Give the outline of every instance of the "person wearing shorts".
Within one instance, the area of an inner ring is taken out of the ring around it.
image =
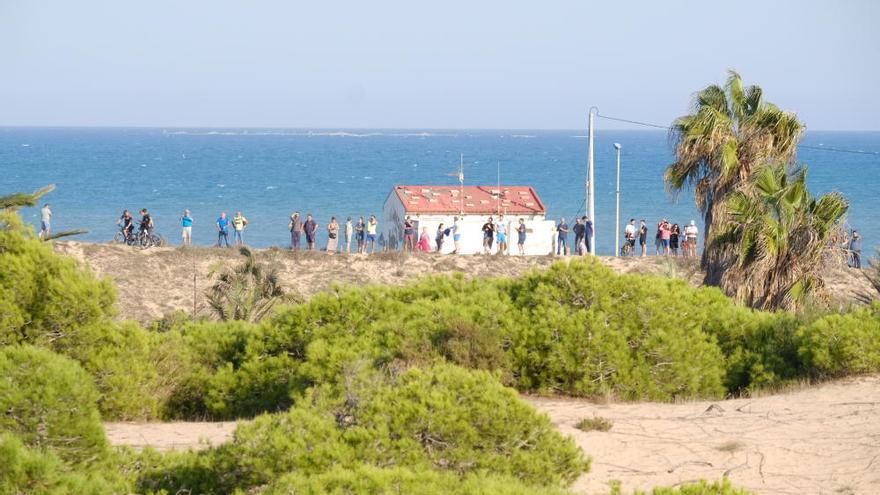
[[[303,224],[303,232],[304,232],[307,244],[307,250],[315,250],[316,240],[318,225],[311,214],[307,214],[306,220]]]
[[[661,245],[664,255],[668,256],[670,252],[670,245],[671,229],[670,225],[668,221],[664,219],[660,225],[660,233]]]
[[[182,240],[183,246],[191,246],[191,236],[193,221],[189,210],[185,210],[181,218],[182,234]]]
[[[291,234],[291,250],[300,250],[301,237],[303,230],[303,222],[299,212],[295,212],[291,215],[288,227]]]
[[[490,254],[492,247],[494,238],[495,226],[493,222],[493,218],[489,217],[486,223],[482,226],[483,238],[483,246],[484,254]]]
[[[415,240],[416,232],[414,224],[412,221],[410,216],[406,216],[403,227],[404,237],[404,243],[403,250],[406,251],[413,252],[415,248],[416,241]]]
[[[647,245],[646,247],[648,229],[647,228],[645,219],[641,219],[638,233],[641,250],[641,256],[644,257],[647,255]]]
[[[44,239],[48,238],[51,234],[51,222],[52,212],[48,203],[46,203],[41,209],[41,228],[39,234],[39,239]]]
[[[498,221],[495,225],[495,231],[498,247],[498,254],[506,254],[507,248],[508,248],[507,241],[507,226],[505,225],[503,216],[499,216]]]
[[[518,249],[521,256],[524,256],[524,245],[526,241],[526,234],[527,230],[524,221],[521,217],[519,220],[519,224],[517,228],[518,240]]]
[[[459,228],[459,219],[456,215],[454,218],[453,224],[450,229],[451,231],[454,243],[454,249],[453,254],[458,253],[460,244],[461,234]]]
[[[370,253],[374,253],[377,236],[377,231],[378,223],[375,215],[371,215],[366,227],[367,233],[366,239],[367,243],[367,247],[370,251]]]

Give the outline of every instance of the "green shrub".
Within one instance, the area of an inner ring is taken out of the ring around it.
[[[14,436],[0,435],[0,493],[7,494],[84,495],[96,495],[130,493],[132,489],[124,479],[108,470],[93,470],[80,467],[76,472],[72,472],[52,453],[28,448]]]
[[[287,475],[272,484],[264,491],[264,495],[287,495],[293,493],[305,495],[389,495],[409,494],[430,495],[564,495],[570,492],[558,488],[542,487],[527,485],[514,478],[479,473],[466,476],[462,478],[454,474],[427,469],[414,469],[399,467],[380,468],[368,465],[358,465],[353,468],[334,467],[327,471],[313,475],[295,473]]]
[[[0,296],[0,345],[6,345],[26,343],[53,348],[74,337],[81,327],[100,320],[114,313],[115,292],[110,282],[96,279],[92,273],[72,259],[55,254],[50,244],[42,242],[23,229],[18,215],[3,213],[4,228],[0,228]]]
[[[874,302],[872,306],[841,315],[834,314],[825,316],[802,328],[798,334],[800,341],[799,354],[808,370],[813,374],[820,377],[832,377],[852,374],[876,372],[880,371],[880,302]]]
[[[215,449],[144,462],[145,468],[139,478],[142,489],[177,491],[184,489],[202,493],[227,493],[237,489],[245,490],[276,481],[288,473],[309,477],[329,471],[335,467],[354,468],[362,464],[377,466],[398,466],[421,470],[437,470],[463,476],[487,472],[515,478],[525,484],[558,486],[570,483],[590,466],[572,440],[558,433],[548,419],[520,400],[513,390],[503,387],[489,373],[468,371],[451,365],[441,365],[424,370],[414,369],[394,378],[363,367],[352,371],[336,386],[326,385],[310,390],[286,413],[263,415],[238,427],[232,442]]]
[[[106,457],[108,446],[96,404],[98,394],[90,376],[75,362],[46,350],[27,346],[8,346],[0,349],[0,412],[0,431],[16,435],[29,447],[53,452],[64,461],[73,464],[82,464]]]
[[[753,493],[746,490],[733,487],[728,478],[724,478],[720,481],[710,483],[704,480],[693,483],[686,483],[675,488],[665,487],[661,487],[655,488],[649,492],[637,490],[631,493],[634,495],[646,495],[649,493],[652,495],[750,495]],[[619,485],[612,487],[610,495],[623,495]]]

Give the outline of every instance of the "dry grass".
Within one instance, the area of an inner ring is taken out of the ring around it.
[[[613,426],[613,422],[611,420],[598,416],[594,416],[591,418],[582,418],[574,427],[584,432],[596,431],[603,432],[609,432]]]

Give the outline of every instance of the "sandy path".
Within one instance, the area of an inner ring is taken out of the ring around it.
[[[647,489],[659,485],[672,485],[702,478],[717,479],[727,474],[736,485],[769,494],[880,494],[880,376],[850,379],[785,394],[748,399],[678,404],[597,404],[585,400],[567,399],[525,398],[539,410],[546,413],[563,433],[573,436],[582,449],[594,458],[592,472],[582,477],[573,488],[580,493],[606,493],[609,481],[620,480],[625,489]],[[203,440],[216,445],[230,439],[235,422],[203,423],[109,423],[105,425],[112,444],[142,447],[148,445],[161,449],[204,446]],[[582,432],[573,427],[581,419],[596,415],[609,419],[615,424],[609,432]]]

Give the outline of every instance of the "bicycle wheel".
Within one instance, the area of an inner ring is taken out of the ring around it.
[[[123,235],[122,232],[117,232],[111,241],[111,243],[119,244],[124,242],[125,240]]]

